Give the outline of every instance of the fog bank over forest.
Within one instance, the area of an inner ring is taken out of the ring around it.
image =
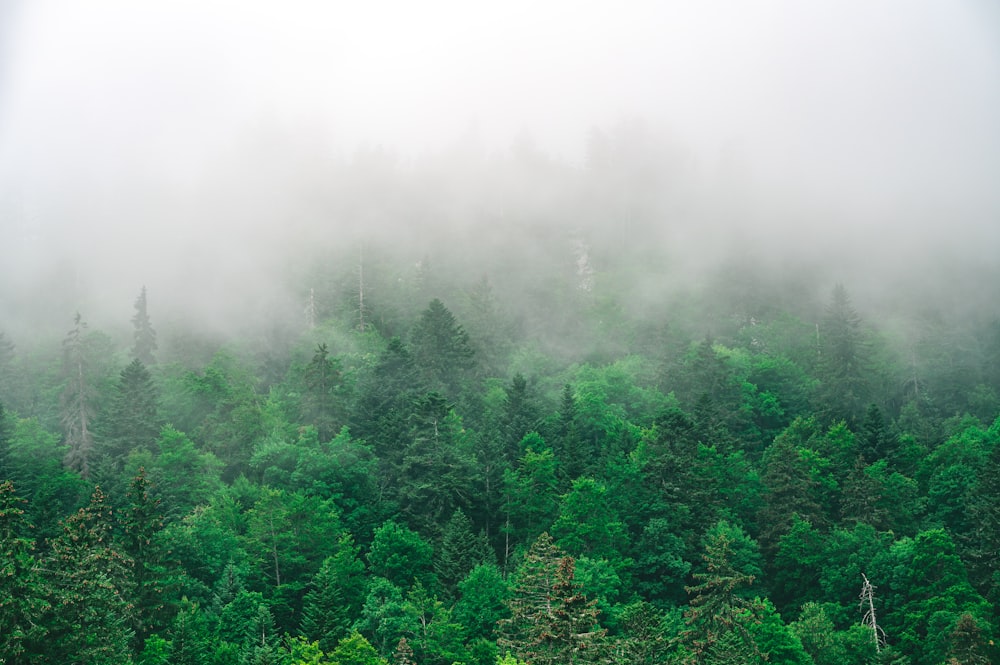
[[[572,287],[583,255],[598,284],[638,313],[664,299],[725,277],[750,290],[756,279],[814,292],[820,307],[835,282],[843,282],[866,314],[923,304],[948,314],[996,316],[1000,223],[1000,15],[988,2],[690,3],[508,3],[487,9],[459,2],[338,4],[61,2],[6,2],[0,13],[0,327],[20,337],[37,328],[63,332],[78,309],[97,327],[126,326],[139,288],[147,285],[157,321],[192,317],[212,330],[235,331],[245,323],[299,318],[310,286],[332,301],[342,295],[364,254],[375,298],[428,270],[454,290],[487,276],[507,306],[516,309],[525,293]]]

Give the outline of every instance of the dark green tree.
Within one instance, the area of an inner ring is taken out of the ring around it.
[[[132,319],[134,330],[134,342],[131,352],[132,357],[147,367],[153,366],[156,362],[154,353],[157,349],[156,333],[151,324],[147,309],[147,292],[144,285],[134,305],[136,312]]]
[[[345,399],[339,359],[330,358],[326,343],[320,343],[317,348],[310,362],[306,367],[303,374],[304,389],[301,400],[301,410],[302,422],[316,426],[321,441],[329,441],[340,428],[344,420],[344,405]]]
[[[398,475],[398,495],[401,506],[411,523],[423,533],[434,534],[447,517],[457,508],[470,505],[477,483],[474,446],[458,415],[438,392],[421,395],[414,403],[410,418],[410,428]]]
[[[753,624],[759,623],[764,607],[758,599],[749,599],[746,592],[755,582],[755,576],[741,572],[734,567],[733,541],[725,531],[719,531],[707,540],[703,556],[705,572],[692,575],[698,584],[685,588],[691,597],[685,616],[687,627],[680,636],[680,662],[700,665],[725,662],[764,663],[767,656],[761,652],[751,630]]]
[[[345,637],[359,617],[365,594],[364,583],[365,566],[359,558],[359,549],[354,545],[352,537],[346,533],[339,536],[337,553],[326,559],[312,580],[303,604],[301,632],[309,641],[317,641],[324,652],[330,653],[339,640]]]
[[[44,598],[45,594],[38,564],[33,553],[34,541],[28,537],[30,526],[25,519],[23,505],[25,501],[17,496],[12,481],[0,481],[0,652],[8,665],[19,665],[33,661],[32,654],[25,652],[25,644],[40,643],[45,634],[38,620],[46,609]]]
[[[870,371],[870,345],[862,325],[862,319],[853,306],[846,290],[842,284],[836,284],[820,327],[819,363],[818,367],[821,384],[818,395],[818,411],[826,416],[829,422],[844,420],[852,427],[861,421],[871,393],[869,381]]]
[[[96,435],[95,451],[102,459],[104,472],[112,478],[121,473],[129,453],[136,448],[154,449],[162,424],[158,414],[158,391],[146,366],[139,359],[135,359],[122,370],[114,393],[109,404],[95,425]]]
[[[494,562],[496,558],[484,534],[476,535],[472,529],[472,523],[461,509],[457,509],[444,527],[439,547],[435,549],[434,570],[446,593],[451,594],[455,591],[457,585],[477,565]]]
[[[141,652],[145,641],[153,632],[159,632],[165,627],[173,613],[173,578],[178,574],[163,535],[164,519],[159,498],[152,497],[152,489],[143,468],[130,482],[126,496],[126,504],[120,516],[122,530],[121,547],[124,554],[131,559],[131,586],[133,590],[132,615],[133,645],[135,654]]]
[[[422,313],[412,333],[411,342],[415,364],[429,386],[434,390],[440,391],[451,398],[457,398],[464,376],[475,366],[474,353],[468,335],[452,314],[439,299],[434,299]]]
[[[100,489],[96,488],[88,505],[64,521],[62,534],[49,543],[50,553],[43,564],[47,572],[48,608],[40,623],[46,630],[44,643],[34,646],[47,662],[128,663],[131,659],[129,645],[133,635],[130,617],[132,609],[131,561],[112,541],[113,512]]]
[[[503,412],[500,425],[504,441],[504,456],[508,464],[513,465],[520,456],[522,452],[519,445],[526,434],[536,428],[538,423],[538,416],[537,409],[530,394],[527,381],[522,374],[518,373],[512,379],[510,386],[505,387],[506,394],[503,405]]]

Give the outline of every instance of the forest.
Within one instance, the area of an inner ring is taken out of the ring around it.
[[[290,271],[288,307],[228,330],[156,314],[156,292],[137,285],[131,318],[101,330],[89,326],[85,311],[67,314],[64,332],[0,336],[0,663],[491,665],[578,663],[970,664],[994,662],[1000,592],[1000,322],[995,311],[928,295],[921,302],[900,296],[863,311],[847,287],[819,271],[775,270],[751,257],[719,262],[692,280],[684,264],[643,244],[649,236],[635,215],[624,240],[539,224],[530,278],[516,268],[526,258],[494,236],[479,241],[486,259],[470,268],[473,240],[412,255],[374,240],[313,254]],[[652,278],[673,285],[650,292]]]
[[[0,0],[0,665],[986,665],[1000,660],[1000,13],[995,2],[600,1],[342,2]]]

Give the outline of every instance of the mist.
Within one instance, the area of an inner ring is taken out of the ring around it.
[[[687,288],[746,265],[771,279],[802,280],[822,298],[834,282],[846,282],[861,307],[871,311],[919,296],[958,309],[996,308],[1000,211],[1000,14],[987,2],[690,3],[510,2],[492,7],[456,2],[311,3],[48,1],[3,4],[0,18],[0,328],[22,335],[39,328],[65,329],[76,310],[100,326],[127,326],[134,298],[145,284],[158,321],[184,319],[221,333],[300,316],[306,293],[321,272],[351,274],[360,254],[368,252],[373,281],[388,289],[408,278],[404,273],[377,275],[380,265],[432,266],[472,283],[485,274],[510,304],[552,286],[551,273],[572,279],[583,252],[598,277],[614,271],[639,312],[682,284]],[[623,269],[638,255],[661,271]]]

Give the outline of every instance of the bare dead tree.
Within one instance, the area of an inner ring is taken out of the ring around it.
[[[875,588],[864,574],[861,575],[864,581],[860,595],[860,608],[863,613],[862,624],[872,631],[873,639],[877,653],[880,652],[881,648],[885,643],[885,633],[877,624],[875,607],[874,606],[874,592]]]

